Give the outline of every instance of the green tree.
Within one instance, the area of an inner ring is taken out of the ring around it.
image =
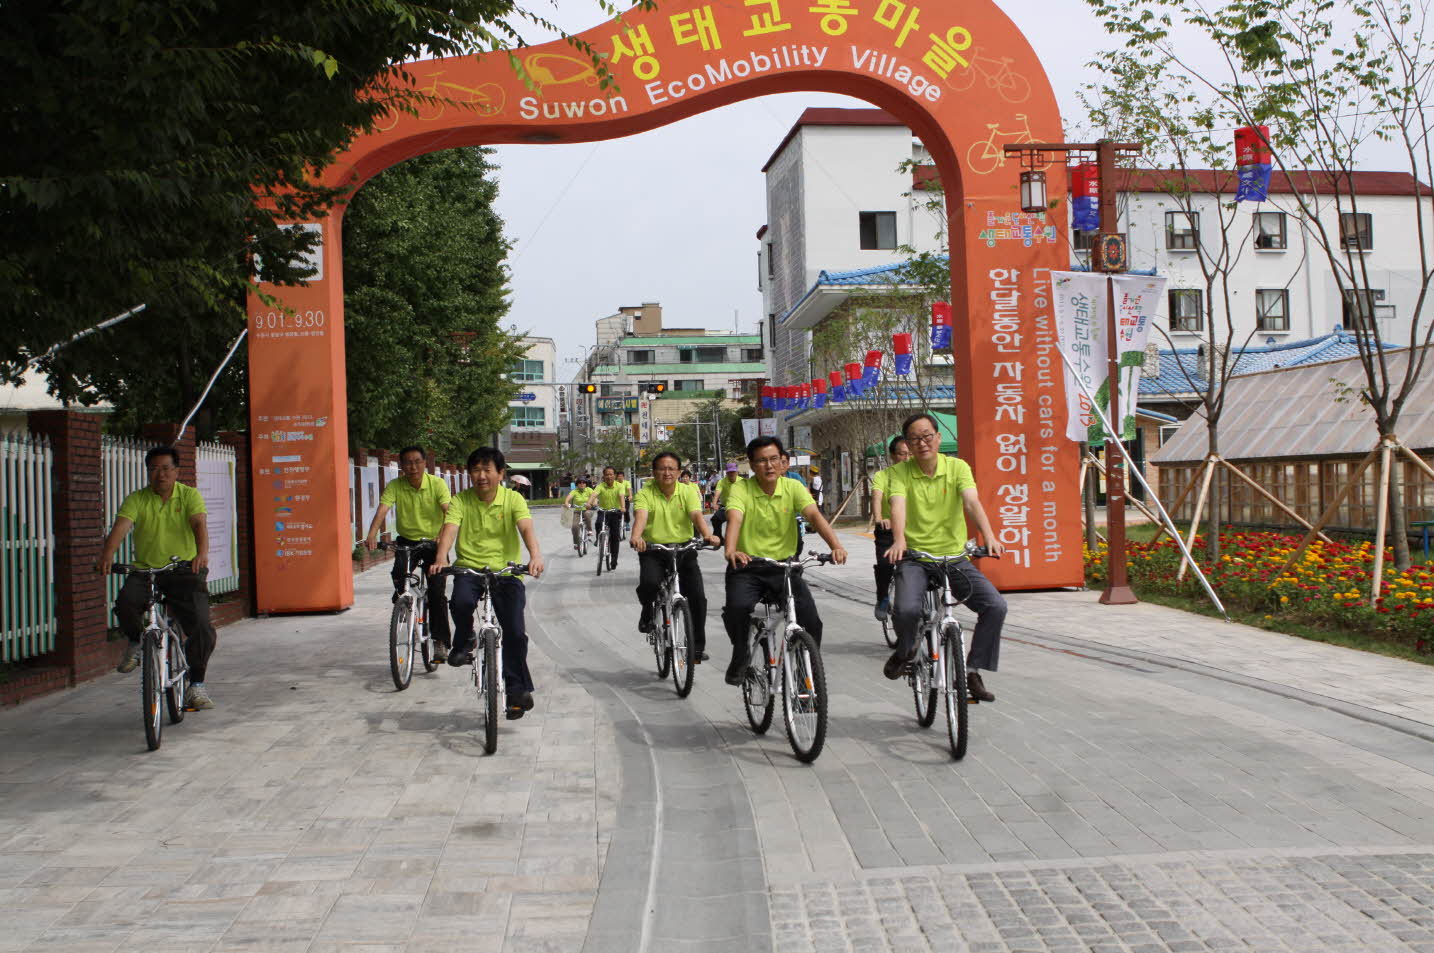
[[[508,402],[517,388],[502,377],[523,352],[520,336],[498,326],[508,307],[504,259],[510,246],[492,204],[498,191],[486,149],[464,148],[429,154],[406,161],[378,175],[355,195],[344,217],[344,265],[346,348],[350,434],[360,445],[395,448],[418,440],[446,459],[460,460],[508,422]]]

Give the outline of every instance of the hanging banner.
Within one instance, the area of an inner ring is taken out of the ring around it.
[[[949,302],[933,302],[932,307],[931,332],[931,346],[934,350],[949,349],[951,344],[953,321],[951,306]]]
[[[743,437],[745,442],[749,443],[758,436],[775,436],[777,432],[777,422],[775,418],[763,418],[759,419],[747,418],[742,420]]]
[[[1084,162],[1072,167],[1071,175],[1072,229],[1093,232],[1099,230],[1099,182],[1096,163]]]
[[[771,385],[762,385],[760,389],[761,395],[761,408],[767,410],[775,410],[775,396],[776,388]]]
[[[1269,130],[1266,125],[1237,128],[1234,133],[1238,180],[1236,201],[1246,201],[1261,202],[1267,200],[1272,168],[1272,152],[1268,143]]]
[[[849,398],[859,398],[863,396],[862,377],[862,365],[857,362],[847,362],[844,366],[845,373],[846,393]]]
[[[893,333],[894,370],[898,376],[905,376],[911,373],[913,361],[912,356],[912,336],[909,332]]]
[[[823,408],[827,400],[827,383],[826,379],[818,377],[813,379],[811,383],[813,406],[816,410]]]
[[[863,363],[862,384],[863,390],[870,389],[874,390],[879,383],[883,353],[879,350],[869,350]]]
[[[1114,287],[1117,349],[1119,353],[1121,440],[1135,439],[1135,415],[1140,379],[1152,320],[1163,299],[1167,278],[1156,276],[1109,276],[1085,272],[1052,272],[1058,343],[1070,366],[1066,368],[1067,439],[1103,443],[1107,436],[1085,393],[1094,394],[1100,409],[1109,411],[1106,320],[1107,316],[1107,281]]]

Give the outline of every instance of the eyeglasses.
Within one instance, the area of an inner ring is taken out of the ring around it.
[[[659,467],[655,468],[655,472],[662,473],[675,473],[679,470],[675,467]]]
[[[906,437],[908,444],[925,444],[930,443],[938,439],[938,435],[934,432],[929,432],[922,434],[912,434],[908,433]]]
[[[772,455],[772,456],[752,461],[754,466],[773,466],[780,465],[781,461],[780,455]]]

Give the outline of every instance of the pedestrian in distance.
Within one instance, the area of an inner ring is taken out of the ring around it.
[[[875,616],[878,621],[886,622],[890,611],[890,589],[894,568],[892,564],[886,557],[893,539],[891,527],[891,506],[888,488],[891,467],[910,458],[911,454],[909,446],[903,436],[897,435],[891,439],[888,448],[889,466],[871,476],[871,509],[874,523],[875,557],[874,569],[877,597]]]

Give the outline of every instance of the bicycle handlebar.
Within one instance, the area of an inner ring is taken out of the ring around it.
[[[907,550],[904,559],[927,559],[938,562],[949,562],[963,559],[994,558],[987,548],[982,546],[968,546],[965,552],[955,555],[939,555],[912,549]]]
[[[436,541],[432,540],[423,540],[413,545],[409,545],[388,541],[378,543],[377,548],[381,550],[397,552],[405,552],[417,550],[427,546],[436,545]]]
[[[131,564],[115,563],[111,564],[111,573],[119,575],[125,575],[130,574],[141,575],[145,574],[154,575],[178,569],[182,566],[189,566],[189,560],[181,560],[178,556],[170,558],[169,564],[162,567],[146,569],[140,568]]]
[[[806,556],[798,556],[794,558],[785,560],[772,559],[768,557],[753,556],[749,555],[749,560],[753,562],[761,562],[784,567],[800,568],[810,563],[814,563],[820,565],[832,562],[833,556],[829,553],[819,553],[811,549]]]
[[[480,569],[474,569],[467,567],[447,566],[440,570],[438,575],[474,575],[492,577],[511,577],[515,578],[529,573],[529,565],[510,562],[507,566],[500,570],[494,570],[486,568]]]
[[[690,550],[699,550],[714,551],[724,548],[720,545],[711,545],[697,538],[694,538],[681,543],[671,544],[664,544],[649,542],[645,543],[648,550],[679,552]]]

